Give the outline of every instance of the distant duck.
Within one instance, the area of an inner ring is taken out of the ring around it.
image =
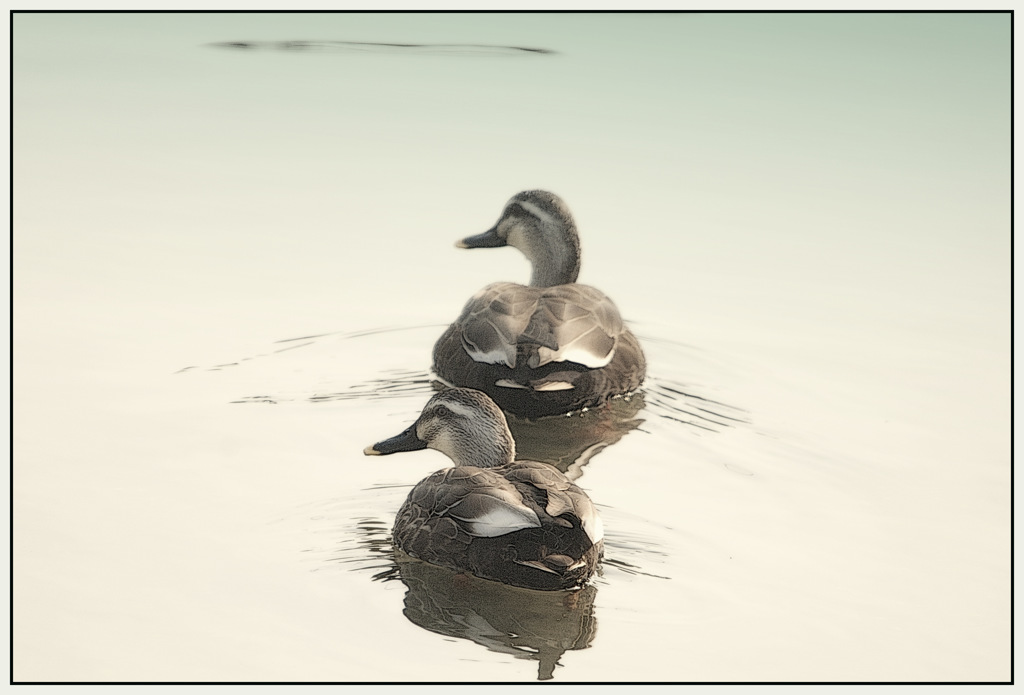
[[[399,434],[364,449],[367,456],[434,448],[451,458],[455,466],[437,471],[415,485],[397,514],[392,534],[395,546],[412,557],[434,564],[511,585],[540,590],[560,590],[580,587],[592,576],[603,553],[603,527],[589,496],[553,467],[537,462],[515,461],[515,446],[503,413],[485,393],[469,389],[451,388],[433,395],[414,424]]]
[[[473,388],[487,393],[504,411],[529,418],[561,414],[601,404],[611,397],[628,394],[641,386],[647,365],[637,338],[626,328],[614,303],[598,289],[576,283],[580,267],[580,243],[574,220],[565,202],[553,193],[537,190],[520,192],[509,200],[494,228],[456,243],[460,248],[486,248],[510,245],[519,249],[534,265],[529,287],[509,282],[492,283],[476,293],[434,346],[434,373],[449,385]]]

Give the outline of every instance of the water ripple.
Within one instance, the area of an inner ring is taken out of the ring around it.
[[[650,435],[641,425],[645,414],[697,434],[718,433],[753,424],[749,412],[714,396],[713,388],[686,381],[683,366],[695,374],[714,374],[715,357],[693,346],[654,336],[642,336],[651,368],[643,387],[630,397],[616,399],[601,407],[535,420],[508,418],[523,457],[548,462],[565,472],[574,464],[581,466],[603,447],[612,444],[633,428]],[[189,366],[179,372],[236,370],[241,367],[255,370],[260,389],[230,400],[237,404],[324,403],[343,401],[379,401],[389,399],[408,399],[417,408],[441,386],[429,370],[398,366],[377,369],[355,382],[345,383],[344,371],[337,373],[336,359],[358,360],[367,351],[376,353],[394,343],[390,335],[403,332],[412,336],[417,331],[439,331],[444,325],[429,324],[403,327],[391,326],[353,331],[307,335],[276,341],[269,350],[233,361],[205,367]],[[551,455],[551,441],[570,442],[574,445],[557,455]],[[304,385],[294,374],[314,374],[314,383]],[[432,344],[432,336],[414,336],[415,343]],[[366,341],[366,345],[347,347],[348,341]],[[426,363],[429,353],[416,361]]]
[[[728,428],[751,424],[748,413],[743,409],[693,393],[693,387],[674,380],[657,377],[649,377],[645,382],[643,390],[649,412],[663,418],[691,427],[710,432],[719,432]]]
[[[365,507],[362,495],[348,499],[335,499],[316,505],[320,509],[307,518],[318,523],[317,535],[326,537],[326,543],[303,551],[313,556],[317,571],[331,568],[370,574],[371,581],[393,581],[400,578],[400,564],[406,558],[393,546],[390,521],[363,510],[355,511],[354,506]],[[657,527],[641,517],[599,503],[600,513],[605,523],[605,552],[597,582],[604,585],[621,574],[659,579],[670,579],[655,568],[668,562],[671,530]],[[363,491],[373,498],[388,497],[388,506],[396,508],[413,485],[375,485]]]

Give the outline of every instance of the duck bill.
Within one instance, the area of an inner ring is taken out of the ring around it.
[[[414,424],[399,434],[395,436],[377,443],[364,449],[364,455],[386,455],[400,452],[415,451],[427,448],[427,443],[417,437]]]
[[[493,228],[480,234],[468,237],[456,242],[456,246],[460,248],[490,248],[506,246],[507,242],[498,235],[497,227]]]

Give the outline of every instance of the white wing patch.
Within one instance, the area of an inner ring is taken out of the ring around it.
[[[604,527],[599,515],[595,512],[582,519],[582,525],[588,536],[591,540],[595,544],[604,538]]]
[[[557,391],[574,389],[575,387],[572,383],[561,381],[551,381],[542,383],[534,387],[534,391]]]
[[[473,361],[480,363],[493,364],[503,364],[511,367],[507,352],[503,350],[484,352],[477,350],[466,349],[466,351]]]
[[[515,367],[516,345],[504,337],[501,327],[488,318],[484,317],[467,326],[463,333],[463,345],[468,355],[476,362],[490,364],[503,364],[509,367]]]
[[[574,384],[564,381],[551,381],[539,383],[534,382],[530,386],[518,383],[508,379],[500,379],[495,382],[495,386],[499,387],[539,391],[554,391],[574,389]]]
[[[541,365],[551,362],[560,361],[574,362],[595,369],[603,367],[610,363],[614,355],[614,349],[603,355],[599,355],[585,347],[571,346],[555,352],[542,346],[538,350]]]
[[[450,510],[449,515],[465,523],[464,527],[470,535],[481,537],[496,537],[518,530],[528,528],[539,528],[541,524],[535,512],[521,504],[508,499],[500,499],[492,494],[471,493]],[[492,489],[491,493],[499,493],[502,497],[511,496],[506,491]]]

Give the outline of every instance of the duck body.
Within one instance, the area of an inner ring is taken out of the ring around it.
[[[528,418],[561,414],[599,405],[613,396],[629,394],[642,384],[647,366],[640,343],[625,325],[615,304],[598,289],[575,282],[579,271],[579,241],[574,222],[563,200],[545,191],[526,191],[511,198],[495,227],[482,234],[462,240],[458,245],[469,248],[515,245],[534,263],[530,286],[507,282],[492,283],[475,294],[433,347],[434,373],[447,384],[477,389],[489,395],[503,410]]]
[[[416,485],[398,512],[393,529],[393,539],[397,547],[413,557],[438,565],[507,584],[541,590],[571,589],[583,585],[594,572],[603,551],[603,540],[594,541],[583,526],[583,518],[596,518],[591,502],[581,490],[550,466],[534,462],[516,462],[499,468],[456,467],[436,472]]]
[[[399,510],[392,531],[395,546],[412,557],[437,565],[510,585],[539,590],[561,590],[581,587],[594,573],[603,554],[603,529],[597,511],[587,494],[556,469],[543,463],[514,460],[514,444],[502,411],[483,392],[455,387],[438,393],[428,402],[416,423],[398,435],[367,448],[365,454],[380,455],[431,447],[450,455],[456,466],[435,472],[416,484]]]
[[[488,394],[504,411],[530,418],[557,415],[596,406],[615,395],[624,395],[639,389],[645,374],[644,354],[636,337],[626,328],[614,304],[596,288],[575,283],[545,287],[531,287],[508,282],[491,283],[475,295],[434,346],[434,373],[446,383],[480,390]]]

